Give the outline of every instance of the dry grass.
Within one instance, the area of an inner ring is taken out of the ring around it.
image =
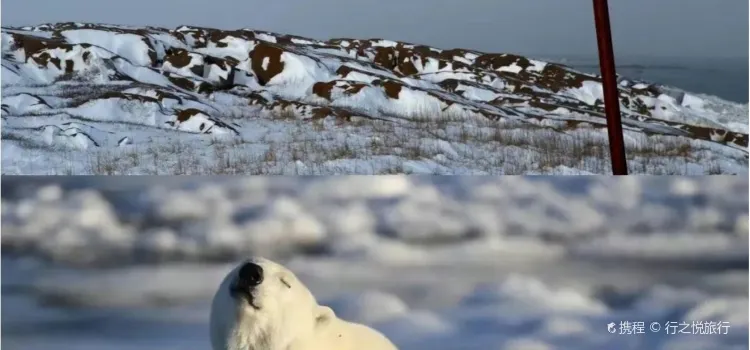
[[[297,117],[292,107],[288,107],[278,110],[271,114],[271,118],[272,120],[283,121],[292,121],[297,119]]]
[[[102,149],[93,153],[85,169],[86,173],[105,175],[127,174],[186,175],[242,174],[247,175],[307,175],[369,173],[413,173],[415,164],[429,168],[428,172],[436,174],[461,174],[470,168],[474,173],[507,174],[549,173],[561,166],[597,173],[607,174],[611,172],[606,134],[584,129],[563,132],[526,123],[508,123],[501,125],[491,120],[447,118],[436,120],[428,118],[395,122],[372,120],[357,125],[325,126],[320,122],[301,121],[289,113],[271,117],[274,123],[283,123],[288,131],[282,138],[263,137],[257,140],[205,141],[195,138],[123,151]],[[648,136],[639,134],[638,142],[626,145],[630,171],[634,174],[676,175],[689,173],[689,164],[703,165],[705,174],[718,174],[726,172],[708,150],[702,149],[689,139],[663,136]]]

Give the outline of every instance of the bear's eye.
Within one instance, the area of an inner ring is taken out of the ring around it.
[[[281,279],[280,277],[280,281],[288,288],[291,289],[291,286],[289,282],[287,282],[283,277]]]

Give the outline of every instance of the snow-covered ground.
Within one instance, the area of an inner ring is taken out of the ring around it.
[[[388,334],[403,350],[662,349],[748,349],[748,200],[748,180],[738,177],[613,178],[609,177],[443,177],[394,175],[377,177],[183,177],[107,177],[3,178],[2,247],[3,348],[7,349],[113,349],[208,349],[207,317],[209,300],[219,281],[236,259],[252,254],[268,256],[289,265],[322,301],[343,317],[369,324]],[[692,323],[730,325],[718,334],[672,334],[686,324],[685,332],[700,332]],[[643,334],[621,334],[620,322],[644,322]],[[609,323],[615,323],[615,333],[608,332]]]
[[[64,23],[2,30],[2,174],[423,174],[573,174],[610,173],[601,79],[560,65],[509,54],[494,54],[462,49],[446,50],[381,39],[332,39],[326,41],[246,29],[230,31],[184,26],[172,30],[152,27],[137,28],[80,23]],[[668,174],[747,174],[748,105],[622,77],[619,85],[627,152],[631,173]]]

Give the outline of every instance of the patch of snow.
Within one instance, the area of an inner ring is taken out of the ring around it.
[[[523,69],[522,67],[518,66],[516,62],[515,61],[512,65],[508,66],[499,67],[497,70],[497,71],[502,72],[508,72],[516,74],[522,71]]]
[[[567,93],[571,96],[589,105],[595,105],[598,101],[603,103],[603,88],[601,83],[595,81],[587,80],[582,82],[582,86],[580,88],[567,90]]]
[[[151,66],[151,59],[148,54],[149,46],[140,36],[134,34],[110,32],[92,29],[61,30],[60,34],[69,42],[75,44],[91,44],[102,48],[124,58],[133,64],[143,66]]]

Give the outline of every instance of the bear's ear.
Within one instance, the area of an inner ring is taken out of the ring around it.
[[[318,306],[316,313],[316,326],[325,326],[336,317],[335,313],[330,307],[324,306]]]

